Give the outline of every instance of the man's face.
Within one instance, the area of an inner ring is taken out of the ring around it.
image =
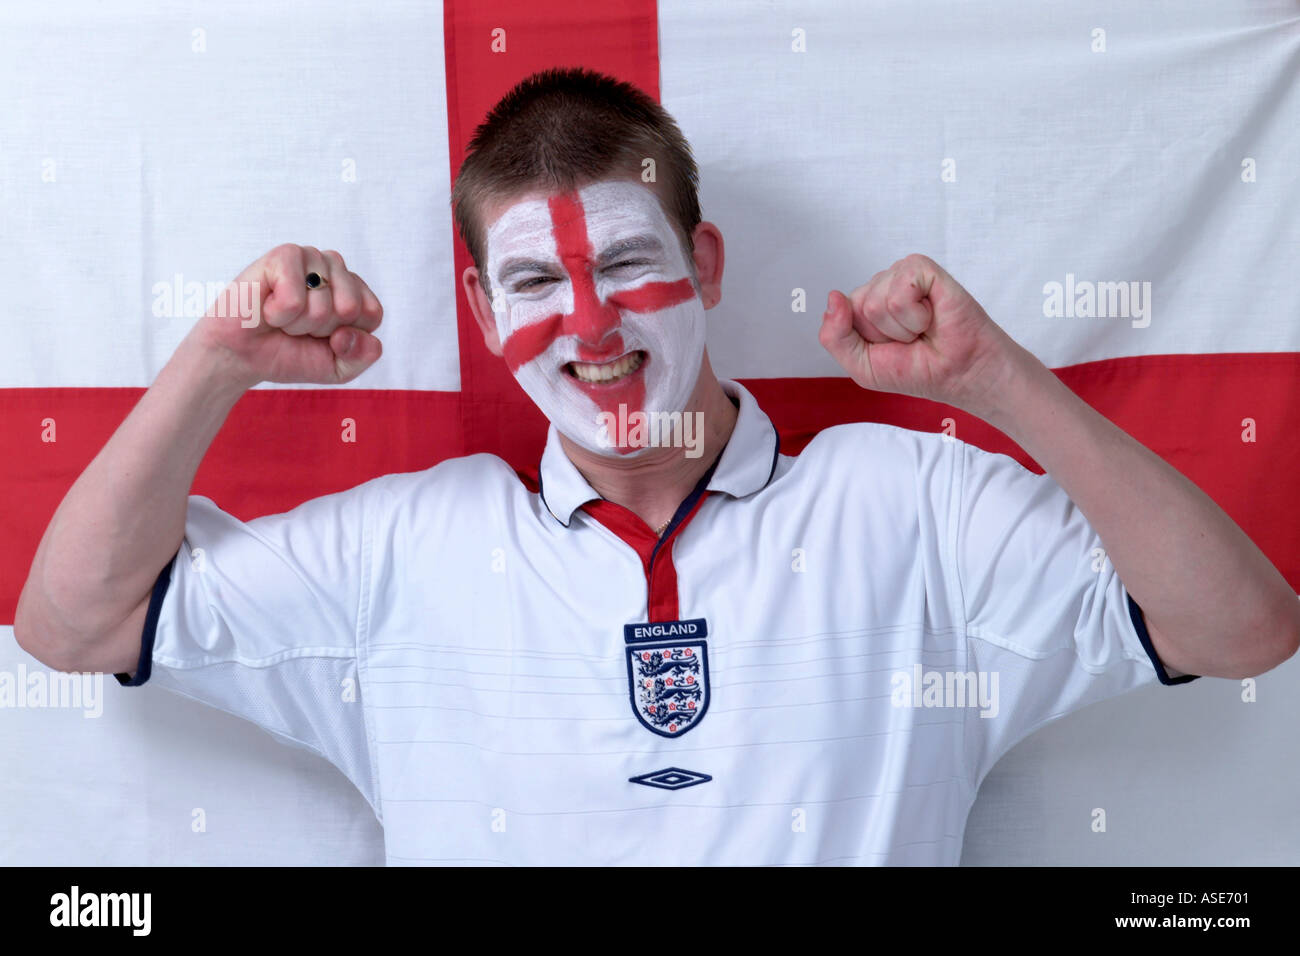
[[[682,246],[651,189],[634,181],[606,180],[569,193],[523,200],[509,207],[487,230],[487,271],[493,297],[493,310],[505,360],[521,386],[561,433],[589,450],[604,454],[634,455],[645,449],[616,445],[601,413],[627,417],[633,413],[679,412],[685,410],[700,371],[705,339],[704,311]]]

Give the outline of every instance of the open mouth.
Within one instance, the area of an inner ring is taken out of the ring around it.
[[[643,366],[649,357],[645,350],[635,350],[606,363],[592,363],[570,362],[564,366],[565,373],[586,384],[602,385],[617,382],[633,374]]]

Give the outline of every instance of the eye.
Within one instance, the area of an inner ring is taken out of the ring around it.
[[[534,283],[541,282],[551,282],[556,281],[553,277],[535,277],[521,284],[517,287],[517,291],[521,291],[526,290],[532,287]]]
[[[606,267],[603,271],[609,271],[654,264],[652,260],[646,259],[636,259],[632,260],[624,260]],[[560,281],[553,277],[539,276],[525,281],[516,287],[516,291],[520,292],[535,288],[537,283],[546,283]]]

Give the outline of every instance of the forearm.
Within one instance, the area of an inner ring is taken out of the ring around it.
[[[134,408],[69,490],[49,524],[40,543],[20,599],[17,618],[43,642],[89,640],[123,619],[149,592],[158,573],[176,551],[184,534],[187,499],[198,465],[229,412],[246,387],[191,336],[184,341]]]
[[[1094,527],[1116,572],[1143,612],[1164,663],[1183,672],[1215,676],[1242,676],[1267,670],[1294,651],[1300,623],[1300,603],[1285,578],[1233,520],[1190,480],[1080,399],[1032,354],[1021,349],[1014,361],[1016,370],[993,407],[976,413],[1017,442],[1065,491]]]

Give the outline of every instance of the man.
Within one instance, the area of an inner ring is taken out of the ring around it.
[[[797,457],[780,454],[775,430],[748,390],[713,373],[704,344],[705,311],[719,304],[724,258],[720,230],[699,218],[694,162],[672,118],[635,88],[586,71],[554,70],[528,78],[497,105],[477,132],[452,194],[458,225],[475,262],[461,280],[485,341],[552,423],[535,492],[495,456],[473,454],[418,473],[387,475],[282,514],[241,522],[188,491],[201,458],[235,400],[256,382],[348,382],[379,358],[380,301],[336,252],[281,245],[250,266],[198,324],[60,506],[44,536],[19,603],[15,633],[24,648],[56,669],[114,671],[126,685],[159,684],[241,716],[332,761],[360,788],[384,826],[389,863],[956,864],[966,817],[983,776],[1017,740],[1068,711],[1147,683],[1259,674],[1288,658],[1300,643],[1300,609],[1286,581],[1223,511],[1184,477],[1076,398],[933,260],[909,255],[847,295],[832,291],[818,337],[859,386],[949,402],[1001,428],[1047,469],[1044,477],[950,437],[867,423],[826,429]],[[228,307],[251,285],[261,316]]]

